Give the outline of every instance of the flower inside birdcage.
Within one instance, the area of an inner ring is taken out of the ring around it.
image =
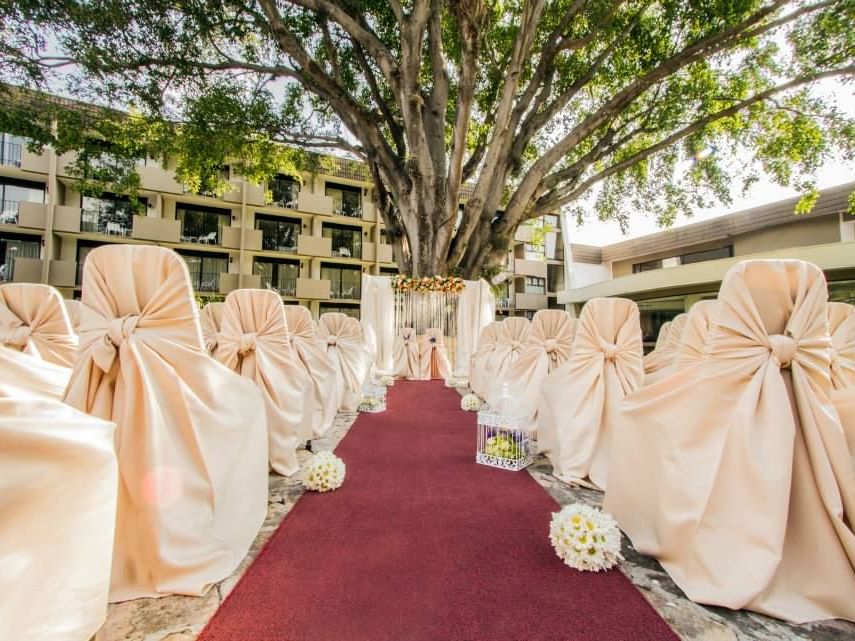
[[[378,381],[371,381],[365,383],[362,388],[362,395],[358,410],[362,412],[367,412],[372,413],[385,411],[386,407],[386,386]]]
[[[516,471],[527,467],[533,460],[536,450],[536,445],[532,432],[532,424],[526,412],[520,410],[515,400],[511,396],[507,385],[504,384],[501,395],[484,404],[478,413],[478,427],[476,461],[483,464]]]

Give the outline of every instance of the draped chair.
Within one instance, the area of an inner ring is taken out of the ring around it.
[[[213,355],[216,351],[218,346],[220,329],[223,315],[224,303],[220,302],[207,303],[200,311],[200,323],[205,347],[209,354]]]
[[[541,385],[546,376],[568,360],[571,352],[577,322],[564,310],[541,310],[536,312],[522,344],[519,356],[515,361],[496,374],[489,387],[487,400],[499,396],[505,383],[512,390],[520,412],[535,417]]]
[[[228,576],[245,556],[267,513],[267,433],[263,402],[258,388],[206,355],[187,266],[176,252],[155,246],[111,245],[92,249],[84,266],[79,352],[64,401],[84,412],[116,423],[116,448],[120,477],[110,600],[116,601],[170,594],[201,595],[214,583]]]
[[[336,396],[341,399],[340,410],[344,412],[357,412],[361,397],[362,384],[369,378],[373,358],[365,345],[359,321],[344,314],[335,312],[321,314],[319,321],[319,337],[327,344],[327,352],[333,363],[336,372],[335,385]]]
[[[829,306],[829,329],[832,345],[831,376],[833,387],[837,389],[843,389],[849,387],[855,387],[855,306],[844,303],[832,302]]]
[[[650,384],[681,370],[696,364],[705,358],[708,337],[712,328],[717,307],[717,300],[702,300],[695,303],[687,313],[684,321],[680,340],[673,353],[671,364],[662,367],[648,374],[645,378],[645,384]]]
[[[654,348],[654,351],[660,349],[665,345],[671,326],[671,321],[667,321],[661,325]]]
[[[644,378],[642,358],[643,350],[638,307],[633,301],[619,298],[596,298],[588,301],[580,314],[571,355],[568,360],[549,375],[542,384],[538,407],[538,450],[549,458],[555,476],[569,483],[577,483],[602,489],[607,485],[612,438],[620,404],[624,397],[642,386]]]
[[[336,374],[335,366],[326,352],[326,343],[317,337],[314,323],[309,310],[301,305],[285,305],[284,310],[292,345],[299,359],[308,375],[312,401],[311,405],[310,422],[313,438],[322,437],[332,425],[341,400],[334,385]]]
[[[72,330],[76,335],[79,325],[80,309],[81,301],[70,299],[63,299],[63,303],[65,307],[70,323]]]
[[[677,352],[688,315],[687,313],[683,313],[676,316],[672,321],[666,338],[662,347],[653,351],[644,358],[644,364],[645,374],[649,375],[654,373],[673,364],[676,357]],[[645,382],[651,380],[646,375]]]
[[[296,452],[299,445],[312,438],[312,415],[314,397],[310,392],[311,380],[291,344],[284,309],[279,295],[272,290],[254,289],[238,289],[228,294],[223,307],[218,343],[214,357],[231,370],[254,382],[262,392],[267,420],[269,461],[272,469],[282,475],[291,475],[300,470]]]
[[[438,328],[427,328],[419,343],[419,379],[423,380],[438,379],[447,379],[452,375],[453,371],[445,344],[445,338],[442,330]]]
[[[79,341],[73,331],[60,294],[56,289],[47,285],[24,283],[0,284],[0,342],[4,347],[32,355],[54,364],[69,367],[73,365]]]
[[[405,327],[400,330],[399,334],[395,338],[393,350],[394,365],[393,376],[410,380],[417,380],[420,376],[419,356],[420,350],[415,329],[409,327]]]
[[[745,608],[794,622],[833,618],[855,619],[855,476],[840,420],[831,403],[830,355],[825,278],[818,267],[795,259],[740,262],[725,275],[719,294],[719,307],[705,360],[626,397],[616,421],[604,509],[614,515],[639,552],[657,557],[678,586],[694,601],[737,609]]]
[[[485,357],[483,374],[486,384],[481,391],[472,390],[485,400],[492,392],[492,385],[494,381],[501,377],[520,356],[523,344],[532,322],[523,317],[510,317],[503,320],[497,332],[496,344],[492,352]]]
[[[481,330],[477,348],[470,358],[469,373],[469,388],[476,394],[481,397],[485,396],[489,380],[486,376],[486,362],[497,346],[502,322],[498,321],[492,321]]]
[[[72,371],[71,368],[57,365],[28,354],[0,347],[0,396],[7,396],[15,398],[30,397],[52,399],[58,401],[62,399]]]
[[[116,514],[118,475],[113,441],[115,425],[80,412],[57,400],[9,397],[0,389],[0,513],[2,520],[0,527],[0,638],[11,641],[88,641],[102,625],[106,617]]]

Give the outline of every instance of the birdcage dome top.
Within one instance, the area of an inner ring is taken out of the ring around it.
[[[519,403],[511,394],[508,384],[504,383],[498,396],[492,397],[486,402],[478,413],[478,424],[518,430],[531,430],[532,426],[527,413],[521,408]]]

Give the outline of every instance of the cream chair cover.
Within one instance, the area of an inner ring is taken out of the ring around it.
[[[665,321],[660,328],[654,348],[654,350],[661,349],[665,345],[671,326],[671,321]]]
[[[687,314],[683,327],[680,340],[676,348],[671,364],[660,368],[650,373],[645,376],[645,384],[650,384],[669,376],[673,373],[696,364],[705,357],[707,342],[714,320],[714,316],[717,308],[717,301],[711,300],[703,300],[695,303]]]
[[[401,328],[401,330],[396,338],[393,351],[394,355],[393,376],[410,380],[415,380],[420,377],[419,354],[420,350],[415,329],[409,327]]]
[[[832,302],[829,306],[829,331],[831,336],[832,346],[831,376],[833,387],[837,389],[843,389],[849,387],[855,387],[855,306],[844,303]]]
[[[219,336],[223,313],[224,303],[220,302],[212,302],[205,305],[200,312],[200,321],[203,338],[205,346],[209,354],[214,354],[218,346]]]
[[[31,397],[61,400],[68,384],[71,373],[71,368],[56,365],[25,353],[3,348],[0,348],[0,395],[14,398]]]
[[[27,283],[8,283],[0,286],[0,343],[7,348],[28,353],[55,364],[68,367],[73,365],[78,345],[78,339],[73,331],[60,294],[56,289],[47,285]]]
[[[332,425],[341,400],[337,393],[335,382],[336,373],[335,368],[326,350],[326,343],[317,337],[314,323],[309,310],[301,305],[285,305],[284,310],[292,346],[308,375],[311,392],[310,418],[311,438],[322,437]]]
[[[469,369],[469,388],[480,397],[484,397],[489,383],[486,373],[488,359],[496,347],[498,343],[502,322],[498,321],[491,321],[481,332],[477,348],[471,357]]]
[[[256,387],[215,361],[205,352],[187,267],[178,254],[165,248],[137,245],[109,245],[91,250],[84,267],[80,333],[81,347],[64,400],[74,407],[117,424],[116,441],[120,478],[111,595],[112,602],[171,593],[198,595],[231,573],[246,554],[265,517],[267,506],[267,443],[263,401]]]
[[[644,362],[645,374],[651,374],[674,363],[679,345],[688,315],[687,313],[683,313],[676,316],[672,321],[666,338],[662,347],[653,351],[645,357]],[[645,381],[648,382],[650,379],[646,377]]]
[[[342,399],[339,409],[344,412],[357,412],[361,397],[362,386],[370,374],[372,359],[371,355],[365,346],[359,321],[340,313],[331,312],[322,314],[319,320],[319,336],[327,344],[327,353],[331,359],[336,373],[335,384],[337,397]]]
[[[564,310],[541,310],[536,312],[523,342],[518,359],[508,365],[503,371],[499,371],[489,386],[487,400],[501,396],[503,386],[507,384],[518,404],[518,412],[535,417],[541,386],[547,375],[566,362],[571,353],[576,326],[576,321]]]
[[[852,463],[853,471],[855,475],[855,388],[849,387],[832,391],[831,397],[840,418]]]
[[[438,379],[447,379],[452,376],[453,371],[445,344],[445,338],[442,330],[438,328],[428,328],[419,341],[419,379],[423,380]]]
[[[606,489],[612,440],[620,404],[625,396],[642,386],[644,377],[642,358],[643,350],[638,308],[633,301],[617,298],[596,298],[588,301],[581,312],[570,359],[545,378],[542,385],[538,408],[538,451],[546,454],[553,466],[553,474],[564,481]]]
[[[705,361],[628,396],[615,423],[609,481],[603,508],[613,514],[639,551],[656,557],[691,600],[737,609],[744,608],[796,622],[833,618],[855,619],[855,488],[855,480],[840,421],[828,398],[831,390],[825,278],[814,265],[794,260],[740,262],[725,275],[719,295],[719,308]]]
[[[493,382],[502,377],[509,368],[519,357],[531,324],[529,320],[523,317],[509,317],[504,320],[497,332],[497,339],[495,347],[489,355],[484,359],[484,377],[486,384],[482,391],[475,391],[482,398],[487,398],[492,392]]]
[[[0,639],[7,641],[88,641],[102,624],[106,616],[115,525],[118,476],[113,440],[115,425],[84,414],[56,400],[9,398],[0,398],[0,564]]]
[[[255,289],[237,289],[228,294],[224,304],[215,358],[231,370],[254,382],[262,392],[267,420],[269,462],[272,469],[282,475],[291,475],[300,470],[296,452],[299,445],[312,438],[312,413],[314,407],[310,376],[292,348],[281,298],[273,290]]]
[[[80,301],[71,299],[63,299],[63,301],[71,326],[73,333],[77,333],[79,327],[80,307]]]

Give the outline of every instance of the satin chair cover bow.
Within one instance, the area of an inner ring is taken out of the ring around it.
[[[66,367],[72,367],[77,352],[78,340],[73,331],[61,296],[58,291],[47,285],[24,283],[8,283],[0,286],[0,347],[24,352],[54,364]]]
[[[356,412],[361,400],[361,390],[370,373],[373,360],[371,355],[365,346],[360,325],[357,320],[337,312],[321,314],[319,322],[319,335],[327,344],[327,353],[333,363],[336,374],[336,395],[342,399],[339,409],[344,412]]]
[[[846,303],[832,302],[829,306],[829,330],[832,342],[831,361],[831,375],[833,387],[838,390],[855,386],[855,306]]]
[[[639,388],[643,384],[642,339],[638,308],[633,301],[617,298],[594,298],[585,304],[577,324],[572,353],[567,361],[548,375],[542,385],[538,406],[538,450],[548,457],[553,466],[553,474],[564,481],[604,489],[608,481],[611,442],[618,409],[624,397]]]
[[[569,358],[572,348],[576,325],[576,321],[564,310],[541,310],[536,312],[520,348],[518,358],[497,373],[488,390],[487,400],[497,397],[501,394],[503,385],[507,383],[518,403],[520,412],[533,418],[536,413],[541,385],[548,374],[555,370]]]
[[[336,374],[334,366],[328,355],[325,342],[318,339],[309,309],[299,305],[285,305],[284,309],[292,346],[309,377],[312,402],[310,403],[309,424],[314,438],[324,436],[332,425],[338,408],[342,402],[338,394],[338,388],[333,384]]]
[[[477,348],[470,358],[469,373],[469,386],[473,393],[481,397],[485,396],[489,380],[486,375],[487,361],[492,354],[498,343],[499,332],[502,324],[500,321],[492,321],[481,330]]]
[[[626,397],[617,419],[604,509],[613,514],[640,552],[658,557],[678,586],[693,600],[735,609],[745,608],[794,622],[833,618],[855,619],[855,486],[855,478],[841,423],[830,401],[830,341],[827,322],[826,285],[823,273],[814,266],[797,260],[746,261],[730,269],[723,281],[707,359]]]
[[[415,329],[410,327],[406,327],[401,329],[394,342],[393,349],[394,376],[410,380],[414,380],[420,377],[419,357],[420,352]]]
[[[427,328],[419,346],[419,379],[428,380],[436,378],[447,379],[452,375],[452,369],[444,339],[443,331],[438,328]]]
[[[217,348],[219,339],[218,337],[222,320],[224,303],[220,302],[213,302],[205,305],[200,312],[200,321],[203,338],[205,346],[209,354],[213,355]]]
[[[266,425],[261,394],[250,381],[245,381],[209,357],[204,350],[198,316],[186,264],[175,252],[154,246],[118,245],[93,248],[84,267],[80,330],[81,347],[64,400],[86,413],[116,422],[116,442],[120,478],[110,599],[116,601],[170,594],[199,595],[232,572],[245,555],[265,517],[267,505],[267,450]]]
[[[115,424],[86,415],[57,400],[9,397],[0,388],[0,516],[0,638],[11,641],[88,641],[103,624],[107,611],[116,511],[118,476],[113,440]]]

